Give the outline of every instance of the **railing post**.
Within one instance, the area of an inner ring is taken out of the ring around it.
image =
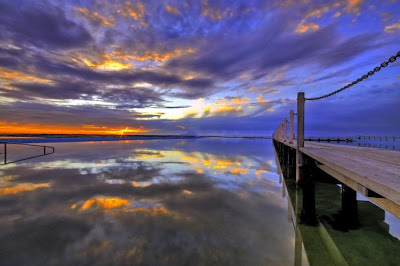
[[[292,144],[293,142],[293,135],[294,131],[293,133],[294,121],[294,111],[292,110],[290,111],[289,126],[289,143]]]
[[[287,140],[287,118],[284,118],[283,127],[283,141],[286,142]]]
[[[297,140],[296,161],[296,182],[300,181],[301,177],[300,173],[300,169],[303,165],[303,156],[300,150],[300,148],[304,147],[304,121],[305,101],[305,97],[304,92],[299,92],[297,96]]]
[[[281,123],[280,126],[281,137],[281,141],[283,141],[284,135],[283,128],[284,130],[283,125],[283,123]]]
[[[280,126],[279,124],[276,130],[277,130],[277,140],[281,139],[280,138],[280,133],[279,128],[280,130]]]
[[[281,138],[281,132],[282,134],[281,129],[281,125],[280,123],[277,129],[278,131],[278,139],[280,142]]]

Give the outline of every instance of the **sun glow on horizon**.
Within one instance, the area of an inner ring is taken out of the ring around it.
[[[131,128],[127,127],[124,129],[117,130],[113,130],[105,131],[110,134],[114,134],[117,135],[119,133],[120,136],[122,136],[126,134],[127,133],[141,133],[150,132],[141,128]]]
[[[119,135],[121,136],[127,133],[141,134],[146,133],[153,131],[153,129],[148,129],[141,126],[137,127],[125,127],[125,128],[104,126],[92,125],[79,125],[75,126],[69,125],[54,125],[32,124],[28,124],[8,123],[0,120],[0,134],[80,134],[87,135],[91,134],[108,135]]]

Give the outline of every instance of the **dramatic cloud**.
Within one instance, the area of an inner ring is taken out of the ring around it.
[[[67,48],[80,47],[87,44],[91,41],[91,37],[88,31],[82,26],[67,18],[65,12],[58,7],[39,2],[28,3],[27,1],[21,1],[21,4],[4,1],[0,2],[0,18],[1,36],[3,41],[8,40],[13,41],[17,44],[32,45],[44,48],[58,50]]]
[[[52,126],[82,133],[89,126],[109,132],[142,127],[150,132],[205,134],[268,134],[270,120],[281,120],[293,105],[297,92],[302,90],[311,95],[318,95],[339,87],[359,77],[397,52],[400,35],[397,27],[399,16],[390,11],[398,9],[398,3],[376,3],[368,4],[364,1],[337,1],[330,3],[323,1],[210,1],[168,2],[116,1],[112,4],[74,1],[66,3],[51,0],[41,1],[5,1],[0,1],[0,101],[2,132],[22,132],[17,127],[22,125],[33,130],[36,125],[43,125],[34,132],[50,130]],[[397,76],[396,63],[365,82],[370,90],[384,81],[382,86],[393,83]],[[387,103],[389,95],[380,94],[376,108],[389,111]],[[380,22],[370,26],[367,22],[372,18]],[[347,101],[350,94],[343,94],[343,101]],[[395,92],[390,97],[400,98]],[[388,119],[384,124],[392,125]]]

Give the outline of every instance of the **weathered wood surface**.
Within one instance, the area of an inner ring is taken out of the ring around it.
[[[300,148],[300,151],[322,164],[320,168],[340,181],[352,187],[364,187],[377,193],[392,202],[387,202],[391,207],[394,204],[400,206],[400,152],[394,151],[363,147],[349,146],[335,144],[319,143],[305,141],[304,147]],[[286,145],[296,149],[296,140],[292,144],[284,143]],[[380,199],[375,202],[379,205],[385,204],[384,199]],[[396,208],[395,215],[398,216],[400,212],[400,208]],[[355,189],[360,193],[360,189]]]

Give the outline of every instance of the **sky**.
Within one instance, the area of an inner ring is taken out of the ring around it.
[[[369,1],[363,0],[318,1],[314,0],[270,0],[220,1],[216,0],[180,1],[79,1],[53,0],[33,1],[20,0],[10,1],[0,0],[0,133],[97,134],[156,134],[248,136],[270,136],[278,124],[296,108],[297,92],[304,91],[307,97],[318,96],[337,89],[358,78],[400,51],[400,1],[392,0]],[[400,64],[398,60],[367,80],[341,93],[326,99],[305,102],[306,136],[389,135],[400,136]]]

